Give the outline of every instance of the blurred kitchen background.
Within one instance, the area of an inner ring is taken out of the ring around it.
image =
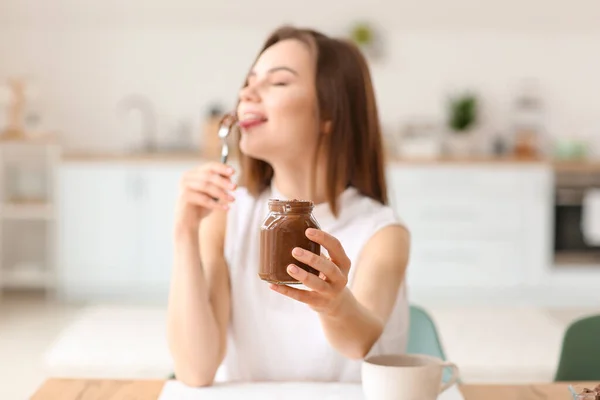
[[[600,5],[597,0],[552,1],[534,0],[317,1],[285,2],[270,0],[208,2],[200,0],[142,1],[0,0],[0,136],[0,399],[24,399],[48,376],[68,376],[164,378],[172,369],[165,341],[165,310],[172,256],[172,217],[179,175],[196,164],[219,157],[215,121],[235,103],[238,88],[268,33],[283,23],[308,26],[355,41],[368,56],[386,140],[388,181],[392,205],[413,230],[413,246],[408,275],[411,301],[428,309],[438,325],[449,358],[460,366],[465,381],[506,382],[552,380],[564,330],[577,317],[597,312],[600,306],[600,150]]]

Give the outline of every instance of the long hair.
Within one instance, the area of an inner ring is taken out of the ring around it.
[[[327,190],[326,197],[334,216],[339,212],[336,200],[339,190],[351,186],[355,188],[361,193],[383,204],[388,202],[385,176],[382,137],[375,97],[368,65],[361,51],[350,41],[332,38],[313,30],[284,26],[272,33],[265,42],[259,55],[271,46],[280,41],[290,39],[296,39],[307,45],[316,56],[316,83],[320,121],[330,121],[331,129],[327,135],[322,135],[316,153],[320,151],[320,146],[325,146],[327,162],[326,184]],[[243,154],[238,148],[241,161],[241,169],[240,184],[246,187],[251,194],[257,196],[270,186],[273,175],[273,169],[268,163]],[[315,178],[313,172],[313,188]]]

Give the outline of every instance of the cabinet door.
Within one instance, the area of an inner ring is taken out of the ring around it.
[[[509,287],[523,283],[525,272],[522,267],[520,247],[518,241],[466,240],[459,240],[453,239],[420,241],[416,238],[413,242],[410,265],[407,274],[408,287],[423,288],[472,287],[476,288],[489,287]]]
[[[530,204],[526,202],[527,188],[531,186],[530,167],[518,165],[445,165],[441,166],[416,166],[390,167],[389,174],[391,198],[394,209],[406,222],[412,233],[412,246],[407,278],[410,286],[416,288],[489,288],[518,286],[527,280],[526,270],[532,267],[522,258],[529,247],[539,248],[538,242],[541,238],[534,235],[528,238],[523,238],[523,232],[529,224]]]
[[[193,168],[193,164],[181,163],[146,167],[143,173],[143,200],[141,208],[141,262],[138,269],[138,283],[143,294],[149,295],[154,299],[165,300],[168,292],[173,260],[173,232],[175,209],[178,197],[180,180],[183,173],[189,169]]]
[[[139,233],[141,181],[139,173],[135,166],[82,163],[67,163],[60,168],[59,229],[59,285],[61,294],[66,297],[86,299],[99,298],[122,298],[130,293],[135,281],[136,268],[139,261],[140,234]]]

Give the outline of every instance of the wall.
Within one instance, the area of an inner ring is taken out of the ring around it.
[[[383,122],[388,131],[395,131],[410,118],[442,118],[445,94],[454,89],[475,88],[483,95],[487,127],[494,132],[508,128],[510,120],[511,97],[521,78],[535,77],[540,81],[547,106],[547,121],[552,136],[600,133],[600,26],[600,3],[593,1],[556,2],[528,1],[486,2],[485,9],[480,9],[481,3],[470,0],[417,2],[382,0],[372,2],[346,1],[342,11],[332,5],[324,6],[313,0],[290,4],[268,0],[241,3],[227,2],[235,9],[226,11],[223,4],[184,0],[115,2],[76,2],[72,0],[48,0],[41,5],[31,0],[4,0],[0,8],[0,79],[17,74],[34,77],[40,90],[40,103],[49,127],[59,129],[68,148],[103,151],[122,150],[138,139],[126,134],[116,112],[117,102],[129,93],[143,93],[153,100],[159,116],[162,138],[166,138],[180,120],[190,120],[197,129],[201,116],[214,99],[230,106],[244,74],[268,31],[281,22],[308,24],[334,34],[342,33],[351,21],[364,18],[377,22],[385,34],[386,58],[371,64]]]

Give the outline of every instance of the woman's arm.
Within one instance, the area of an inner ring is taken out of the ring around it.
[[[398,291],[404,279],[409,254],[410,236],[407,230],[400,226],[389,226],[376,233],[366,244],[357,263],[357,269],[352,289],[346,286],[350,262],[338,240],[322,231],[307,230],[307,236],[327,249],[331,259],[304,251],[302,255],[293,256],[323,273],[321,279],[301,269],[288,268],[289,273],[314,291],[309,292],[283,286],[271,285],[272,289],[297,300],[307,303],[318,312],[326,336],[331,345],[346,357],[357,359],[363,358],[380,336],[394,306]]]
[[[226,349],[226,335],[230,312],[230,298],[229,275],[223,252],[224,246],[226,211],[214,211],[200,222],[200,231],[182,229],[175,234],[175,258],[170,291],[168,311],[168,337],[169,345],[174,361],[176,378],[188,386],[204,386],[212,384],[216,372],[224,357]]]
[[[366,244],[357,263],[354,280],[351,290],[347,289],[342,294],[345,298],[337,309],[328,314],[321,314],[321,321],[328,339],[332,346],[348,357],[358,359],[363,358],[382,334],[385,325],[394,307],[400,286],[404,280],[408,260],[410,241],[410,236],[407,230],[400,226],[389,226],[376,233]]]

